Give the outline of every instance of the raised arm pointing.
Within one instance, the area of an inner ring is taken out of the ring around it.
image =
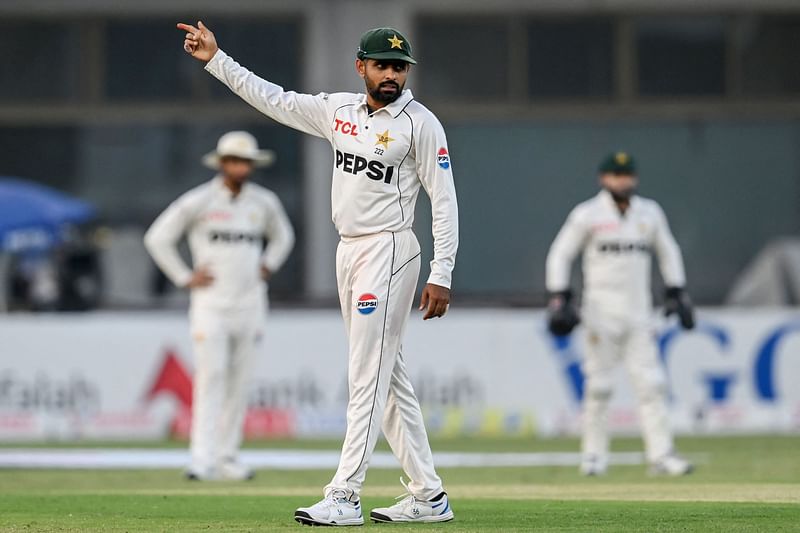
[[[184,50],[193,57],[201,61],[206,62],[210,61],[217,51],[218,47],[214,34],[200,21],[198,21],[198,27],[183,23],[178,23],[177,28],[186,32],[184,43]]]

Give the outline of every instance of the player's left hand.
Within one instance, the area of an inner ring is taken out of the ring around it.
[[[427,309],[422,319],[425,320],[444,316],[448,309],[450,298],[450,289],[434,284],[429,283],[422,289],[419,311]]]
[[[695,327],[695,322],[693,306],[688,294],[682,287],[667,287],[665,294],[664,308],[666,317],[672,314],[677,314],[681,326],[685,329],[690,330]]]
[[[260,272],[262,280],[267,281],[271,280],[272,273],[269,268],[262,266],[261,265]]]

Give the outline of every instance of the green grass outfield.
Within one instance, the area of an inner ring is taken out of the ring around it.
[[[574,467],[478,468],[441,469],[457,520],[436,526],[365,524],[367,530],[432,531],[681,532],[800,532],[800,436],[681,438],[678,443],[683,454],[700,459],[700,466],[694,475],[679,479],[649,478],[643,466],[614,467],[605,478],[581,478]],[[333,471],[260,471],[257,479],[251,482],[188,483],[174,470],[97,471],[93,470],[0,470],[0,531],[300,531],[304,529],[291,519],[296,506],[308,505],[321,498],[321,489]],[[570,439],[542,440],[513,439],[438,440],[433,443],[434,451],[487,451],[491,452],[576,451],[577,441]],[[364,509],[390,504],[402,491],[397,470],[374,470],[369,472],[363,495]],[[327,449],[339,447],[337,441],[272,441],[247,446],[269,448]],[[641,450],[639,440],[617,439],[613,451]],[[160,443],[160,447],[185,445],[181,443]]]

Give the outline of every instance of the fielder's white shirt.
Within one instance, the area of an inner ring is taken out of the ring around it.
[[[428,282],[449,288],[458,244],[458,217],[456,196],[445,133],[437,118],[430,111],[415,100],[410,90],[405,90],[395,102],[370,114],[365,94],[343,93],[309,95],[288,91],[277,85],[260,78],[219,50],[205,68],[248,103],[277,122],[306,133],[327,139],[333,147],[332,211],[334,224],[341,237],[354,237],[410,229],[413,225],[415,202],[422,185],[431,199],[434,253]]]
[[[638,317],[649,316],[652,310],[651,279],[651,254],[656,253],[660,270],[666,286],[684,287],[686,280],[681,252],[670,230],[664,212],[655,201],[637,196],[632,198],[628,209],[624,215],[618,209],[610,193],[604,190],[593,198],[578,205],[573,210],[551,246],[546,263],[546,287],[551,292],[567,290],[570,285],[571,264],[577,254],[583,252],[583,306],[594,311],[624,317]]]
[[[260,266],[264,266],[274,273],[280,268],[293,248],[295,239],[293,229],[278,197],[271,191],[256,184],[245,183],[237,197],[224,185],[222,177],[217,177],[185,193],[172,203],[154,222],[146,233],[145,244],[154,260],[171,281],[181,288],[192,278],[192,270],[179,255],[176,245],[183,236],[187,235],[194,267],[205,267],[215,279],[209,287],[193,289],[191,295],[192,305],[217,308],[241,308],[264,304],[266,285],[261,277]],[[267,248],[262,250],[264,236],[268,241]]]

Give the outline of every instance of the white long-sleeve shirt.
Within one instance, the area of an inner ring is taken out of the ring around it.
[[[421,185],[431,198],[434,253],[428,282],[450,288],[458,242],[458,216],[456,196],[446,138],[442,126],[432,113],[414,99],[410,90],[404,90],[398,100],[370,114],[364,94],[341,93],[309,95],[288,91],[277,85],[260,78],[219,50],[206,66],[207,70],[248,103],[277,122],[309,134],[327,139],[333,147],[332,211],[334,224],[341,237],[353,237],[410,229],[413,224],[415,204]]]
[[[577,254],[583,252],[583,308],[601,313],[624,317],[648,317],[652,310],[651,277],[651,255],[655,252],[664,282],[668,286],[684,287],[686,280],[681,252],[670,230],[664,212],[655,201],[634,195],[625,214],[621,214],[610,194],[605,189],[593,198],[580,204],[573,209],[551,246],[546,263],[546,287],[551,293],[569,289],[572,262]]]
[[[153,223],[145,235],[145,245],[155,262],[174,284],[182,288],[191,280],[192,270],[181,258],[176,247],[182,236],[187,236],[194,267],[205,267],[215,279],[208,287],[193,289],[191,295],[192,305],[224,309],[263,305],[266,294],[266,285],[261,276],[260,267],[264,266],[274,273],[280,268],[293,248],[295,239],[293,229],[279,199],[272,191],[252,183],[246,183],[235,198],[220,177],[215,178],[185,193],[172,203]],[[269,243],[262,251],[264,236]]]

